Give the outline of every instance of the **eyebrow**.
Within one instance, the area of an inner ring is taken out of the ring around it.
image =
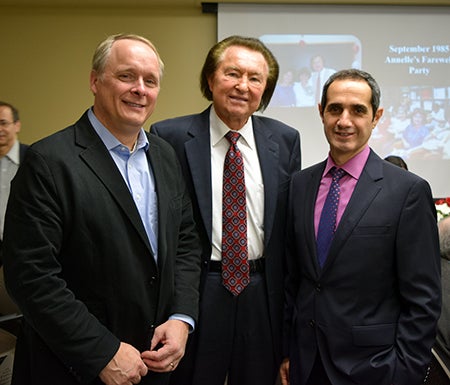
[[[369,108],[368,106],[364,104],[356,103],[351,105],[351,108],[355,109],[356,108],[362,108],[368,110],[369,110]],[[344,104],[342,103],[328,103],[326,108],[333,107],[339,107],[343,108]]]

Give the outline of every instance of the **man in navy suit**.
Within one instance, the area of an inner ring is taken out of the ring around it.
[[[167,140],[175,149],[186,177],[203,246],[200,318],[198,327],[189,342],[186,354],[171,379],[172,385],[223,385],[227,377],[229,385],[273,385],[281,362],[281,339],[283,308],[284,252],[288,187],[292,173],[301,167],[299,132],[276,120],[254,115],[257,110],[262,111],[269,104],[278,76],[278,64],[272,54],[258,39],[232,36],[214,45],[208,54],[201,73],[201,90],[206,99],[212,101],[212,105],[201,113],[167,120],[153,125],[151,131]],[[237,145],[243,156],[245,178],[247,213],[247,241],[250,272],[250,282],[240,294],[234,296],[222,283],[221,275],[222,245],[222,181],[225,155],[230,145],[225,137],[230,130],[241,134]]]
[[[328,159],[296,174],[292,179],[289,207],[287,264],[288,268],[284,346],[286,358],[282,366],[282,383],[293,385],[391,385],[415,385],[423,382],[430,361],[436,326],[440,311],[440,261],[435,209],[430,188],[425,180],[380,158],[370,149],[368,142],[373,129],[381,118],[384,109],[380,108],[380,89],[371,75],[359,70],[343,70],[332,75],[324,86],[319,110],[330,149]],[[318,261],[318,246],[322,247],[321,219],[334,169],[344,169],[344,175],[339,182],[336,223],[331,243],[322,263]]]
[[[192,213],[192,207],[177,158],[171,146],[159,138],[146,133],[142,126],[152,113],[159,93],[163,64],[153,44],[141,36],[121,34],[110,36],[100,43],[94,54],[89,86],[94,96],[94,104],[72,125],[33,144],[29,149],[13,181],[5,219],[4,256],[5,280],[8,291],[23,313],[23,327],[17,339],[12,383],[16,385],[48,384],[59,385],[92,384],[167,384],[171,373],[183,355],[189,331],[197,322],[200,272],[200,249]]]

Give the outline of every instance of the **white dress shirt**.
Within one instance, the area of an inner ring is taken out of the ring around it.
[[[241,136],[236,144],[243,155],[246,190],[247,208],[247,224],[248,256],[250,260],[259,258],[263,256],[264,248],[264,187],[253,130],[252,120],[250,117],[248,121],[239,131]],[[224,160],[230,144],[225,137],[226,133],[231,130],[219,118],[212,106],[210,114],[210,126],[211,166],[212,194],[212,254],[211,259],[217,261],[221,260],[222,235],[222,193]]]

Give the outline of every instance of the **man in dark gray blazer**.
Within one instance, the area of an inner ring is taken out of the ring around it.
[[[391,385],[418,385],[424,381],[430,361],[436,326],[440,311],[440,260],[435,208],[430,188],[425,180],[378,157],[367,145],[371,134],[382,115],[379,87],[370,74],[357,70],[343,70],[331,76],[325,85],[319,110],[330,151],[327,160],[301,171],[293,177],[290,194],[288,232],[288,269],[285,344],[286,359],[283,364],[283,384],[298,385]],[[337,215],[331,242],[326,248],[322,242],[324,214],[334,211],[327,204],[328,190],[337,183],[340,190],[335,196]],[[334,169],[345,171],[339,182],[331,180]],[[322,263],[318,259],[318,251],[328,249]]]
[[[152,125],[151,131],[171,143],[179,157],[193,202],[195,218],[199,227],[202,244],[202,268],[201,301],[199,325],[188,345],[186,355],[171,380],[172,385],[223,385],[227,376],[229,385],[273,385],[281,362],[281,335],[283,302],[284,254],[287,194],[291,174],[301,167],[299,132],[276,120],[254,115],[257,110],[262,110],[268,105],[278,77],[278,64],[269,50],[257,39],[232,36],[214,45],[206,57],[201,76],[201,88],[204,96],[213,103],[203,113],[166,120]],[[222,241],[222,180],[225,154],[229,146],[225,136],[229,130],[240,133],[238,147],[244,158],[248,229],[247,234],[248,258],[250,265],[250,282],[240,294],[234,295],[224,287],[221,279]]]
[[[7,289],[22,311],[24,318],[23,329],[17,340],[12,384],[36,384],[167,384],[170,373],[177,365],[183,355],[189,330],[195,327],[198,314],[198,285],[200,274],[200,250],[189,198],[175,153],[169,145],[159,138],[146,134],[142,127],[153,111],[159,91],[163,65],[153,44],[143,37],[132,35],[112,35],[99,45],[94,55],[90,84],[95,104],[74,124],[32,145],[13,182],[7,210],[4,243],[4,264]]]

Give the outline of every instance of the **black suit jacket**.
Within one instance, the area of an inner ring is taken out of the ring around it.
[[[284,270],[284,253],[288,191],[291,175],[301,168],[300,139],[298,131],[278,121],[260,116],[252,116],[254,133],[264,185],[264,254],[266,266],[265,270],[267,286],[267,291],[276,363],[281,360],[281,345],[282,313],[284,297],[283,288]],[[195,219],[199,226],[202,243],[202,282],[207,272],[211,254],[212,224],[212,181],[218,177],[211,174],[210,133],[209,115],[210,107],[201,113],[168,120],[152,124],[151,132],[167,140],[174,148],[180,160],[193,203]]]
[[[19,145],[19,152],[20,162],[22,162],[25,156],[27,150],[29,146],[25,144],[21,143]]]
[[[285,346],[290,357],[291,385],[304,384],[310,373],[316,354],[320,353],[324,365],[333,385],[363,384],[368,385],[414,385],[422,382],[431,357],[431,349],[435,336],[435,329],[440,310],[440,260],[435,208],[428,182],[417,176],[383,160],[372,151],[339,224],[324,267],[320,270],[317,261],[314,226],[314,210],[317,193],[326,161],[299,172],[293,177],[289,210],[291,216],[288,224],[289,236],[287,302]]]
[[[27,384],[39,378],[39,383],[54,384],[90,383],[115,354],[121,341],[127,342],[141,351],[149,349],[154,328],[168,319],[173,313],[182,313],[198,319],[198,285],[200,270],[200,251],[190,202],[176,156],[169,144],[154,136],[149,136],[148,158],[155,177],[158,200],[159,228],[159,256],[156,264],[140,216],[128,188],[107,149],[92,127],[85,113],[77,123],[32,145],[12,183],[11,196],[7,209],[4,242],[5,279],[8,291],[23,312],[25,322],[23,336],[18,338],[14,375],[27,377],[19,379],[15,383]],[[152,375],[147,375],[142,384],[151,383]]]

